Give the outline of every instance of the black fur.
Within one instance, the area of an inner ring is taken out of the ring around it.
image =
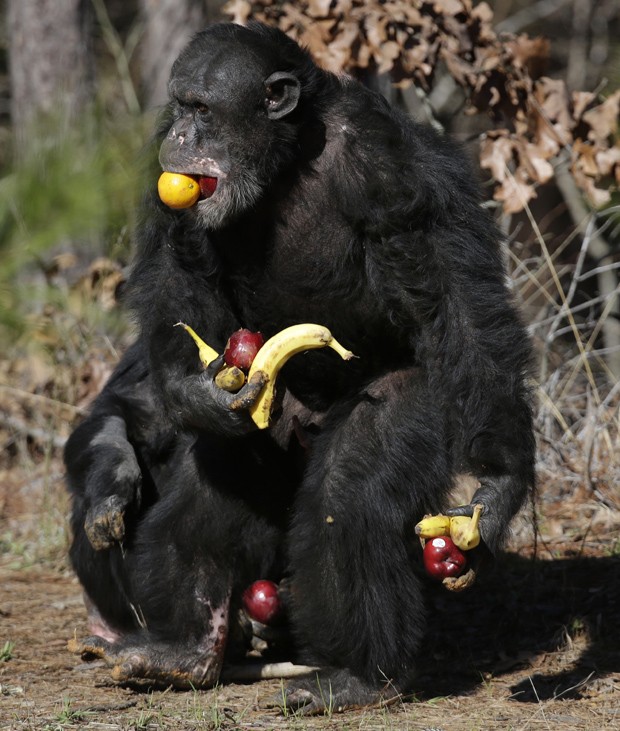
[[[495,552],[533,481],[533,441],[526,378],[530,345],[510,299],[496,228],[481,206],[475,176],[458,147],[408,118],[359,84],[321,71],[300,48],[278,30],[255,26],[218,25],[197,36],[174,66],[170,87],[172,99],[161,129],[160,162],[165,169],[219,177],[217,194],[186,211],[171,211],[152,195],[143,208],[129,293],[140,327],[139,340],[67,447],[67,465],[74,498],[74,565],[93,602],[110,625],[136,632],[129,600],[166,641],[182,645],[210,630],[212,623],[196,593],[217,604],[230,588],[234,603],[245,581],[278,574],[283,550],[290,579],[291,621],[303,658],[329,668],[327,677],[339,707],[377,702],[385,685],[402,691],[411,681],[424,628],[424,604],[414,526],[424,513],[445,507],[457,473],[467,472],[481,480],[475,500],[485,505],[481,528],[486,545]],[[270,336],[294,322],[320,322],[359,357],[346,364],[328,349],[294,357],[282,372],[283,409],[268,433],[256,433],[247,414],[230,411],[230,400],[200,368],[194,343],[175,323],[186,321],[220,352],[231,332],[242,325]],[[95,550],[83,531],[90,511],[112,493],[126,505],[123,563],[114,531],[108,547]],[[300,462],[293,413],[311,445]],[[142,484],[135,476],[133,451],[141,464]],[[108,430],[117,441],[114,449],[100,436]],[[322,706],[315,693],[312,709]],[[143,632],[145,648],[153,638]]]

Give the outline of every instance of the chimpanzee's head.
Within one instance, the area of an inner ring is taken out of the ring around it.
[[[296,157],[298,132],[311,96],[312,79],[320,72],[305,51],[280,31],[258,24],[245,27],[233,24],[218,24],[197,35],[180,55],[173,67],[169,84],[170,103],[167,111],[172,122],[160,149],[159,159],[163,170],[200,176],[203,196],[193,208],[202,225],[213,230],[254,206],[277,175]]]

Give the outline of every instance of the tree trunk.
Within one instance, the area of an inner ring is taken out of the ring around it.
[[[29,131],[33,125],[45,121],[59,131],[80,123],[85,110],[90,107],[94,92],[94,62],[92,42],[92,11],[91,0],[9,0],[7,18],[11,91],[11,114],[17,150],[30,139]]]
[[[225,1],[223,0],[140,0],[145,29],[141,47],[142,96],[146,108],[162,105],[167,101],[167,83],[172,65],[177,56],[193,35],[205,28],[208,23],[221,19],[220,10]]]

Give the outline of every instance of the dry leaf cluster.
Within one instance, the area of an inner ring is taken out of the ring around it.
[[[269,0],[230,0],[223,9],[235,22],[244,23],[253,18],[274,25],[308,47],[319,64],[332,72],[389,74],[393,82],[402,87],[414,83],[425,91],[431,90],[437,71],[445,69],[466,93],[470,113],[487,113],[497,128],[483,137],[481,144],[481,165],[489,170],[496,183],[495,196],[507,213],[518,212],[536,193],[536,187],[554,177],[553,166],[561,152],[569,156],[573,177],[594,208],[609,203],[611,187],[620,185],[620,144],[618,137],[620,90],[602,101],[594,92],[569,92],[564,82],[543,76],[549,49],[547,40],[524,35],[498,34],[493,30],[493,11],[484,1],[474,6],[471,0],[306,0],[294,3]]]

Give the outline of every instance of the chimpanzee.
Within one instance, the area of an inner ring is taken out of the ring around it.
[[[174,64],[169,85],[170,99],[157,137],[160,169],[212,179],[216,190],[185,211],[168,209],[155,194],[156,172],[138,224],[136,257],[127,290],[140,332],[89,416],[72,435],[65,452],[74,507],[72,561],[86,592],[93,635],[73,648],[105,657],[117,678],[145,677],[184,686],[207,687],[217,681],[226,644],[228,619],[246,585],[254,579],[287,577],[288,611],[299,657],[321,671],[290,682],[286,702],[312,712],[385,702],[410,687],[425,626],[424,586],[414,525],[424,514],[447,508],[457,474],[468,473],[480,481],[472,502],[484,505],[481,527],[485,547],[494,553],[533,481],[534,450],[527,378],[531,348],[508,291],[498,232],[480,203],[475,175],[457,145],[414,122],[356,81],[318,69],[307,52],[280,31],[261,25],[217,24],[196,36]],[[270,337],[291,323],[322,323],[358,357],[346,363],[328,349],[299,354],[288,362],[278,380],[281,403],[268,430],[258,431],[237,398],[214,385],[214,367],[204,370],[189,335],[174,324],[186,321],[221,353],[228,336],[241,325]],[[452,508],[452,514],[472,514],[471,504]]]

